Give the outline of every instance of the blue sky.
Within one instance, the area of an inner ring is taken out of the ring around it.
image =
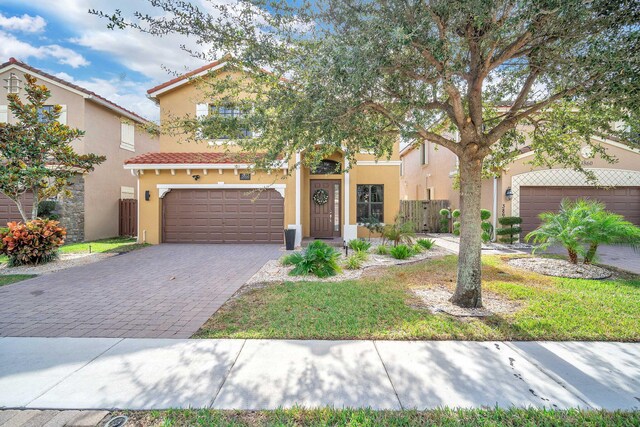
[[[162,38],[152,37],[133,30],[108,30],[106,21],[88,13],[89,8],[112,12],[118,8],[127,16],[132,16],[135,9],[157,15],[157,10],[150,8],[145,0],[0,0],[0,63],[12,56],[24,62],[93,91],[152,120],[158,120],[158,108],[146,98],[146,89],[174,77],[169,71],[181,73],[202,65],[202,61],[192,58],[178,47],[183,43],[193,47],[193,41],[176,36]]]

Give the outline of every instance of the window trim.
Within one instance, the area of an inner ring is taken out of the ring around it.
[[[362,223],[362,221],[357,217],[359,205],[367,205],[367,217],[370,218],[371,216],[371,208],[372,204],[381,205],[381,218],[378,219],[380,223],[384,223],[384,216],[385,201],[384,190],[385,184],[356,184],[356,223]],[[382,192],[382,202],[373,202],[370,200],[366,202],[360,202],[358,199],[358,191],[359,187],[369,187],[369,192],[373,186],[377,186],[381,188]]]

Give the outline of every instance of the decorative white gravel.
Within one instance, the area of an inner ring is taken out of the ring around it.
[[[398,265],[415,263],[427,259],[439,257],[450,254],[447,250],[434,245],[432,248],[405,260],[399,260],[394,258],[389,255],[380,255],[370,252],[376,249],[372,247],[369,252],[369,259],[363,263],[362,268],[355,270],[349,270],[343,267],[342,273],[326,278],[319,278],[315,276],[292,276],[288,275],[294,266],[282,266],[279,260],[270,260],[245,283],[248,285],[288,281],[302,281],[333,282],[356,279],[360,278],[365,270],[374,267],[384,267]],[[338,262],[342,265],[345,260],[344,251],[342,250],[341,256]],[[349,253],[350,255],[354,252],[350,249]]]
[[[10,267],[6,264],[0,264],[0,275],[17,274],[34,274],[39,275],[51,273],[65,269],[78,266],[90,264],[116,255],[115,253],[71,253],[69,254],[60,254],[57,260],[48,263],[32,266],[22,266]]]
[[[514,267],[524,269],[545,275],[559,277],[582,279],[603,279],[612,276],[612,272],[598,266],[581,264],[574,264],[562,259],[530,257],[526,258],[515,258],[508,261],[508,264]]]

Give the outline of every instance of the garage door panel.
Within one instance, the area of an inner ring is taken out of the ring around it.
[[[624,216],[626,220],[640,226],[640,188],[634,187],[601,188],[585,187],[536,187],[522,186],[520,190],[520,215],[522,219],[523,236],[538,227],[540,223],[538,215],[545,211],[558,212],[561,200],[565,198],[574,199],[581,198],[597,200],[605,204],[607,210]]]
[[[163,237],[164,242],[181,243],[282,243],[283,238],[282,231],[284,227],[284,202],[279,193],[273,190],[259,192],[250,192],[246,190],[226,189],[194,190],[173,190],[167,194],[163,200]]]
[[[5,227],[8,222],[17,221],[22,221],[22,218],[17,207],[14,202],[3,194],[0,194],[0,227]],[[32,207],[33,201],[33,197],[31,193],[26,193],[21,197],[21,201],[25,212],[30,212]]]

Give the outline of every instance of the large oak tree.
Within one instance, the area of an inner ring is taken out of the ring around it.
[[[581,144],[592,145],[594,153],[614,162],[590,136],[604,134],[630,140],[629,129],[635,129],[640,96],[640,3],[632,0],[399,0],[389,1],[323,0],[317,2],[277,0],[226,2],[205,2],[205,7],[177,0],[149,0],[161,13],[128,17],[112,12],[94,12],[109,18],[111,27],[131,27],[160,36],[173,32],[196,38],[203,50],[188,52],[209,61],[229,52],[229,61],[253,77],[249,81],[241,79],[203,80],[202,85],[216,103],[238,103],[237,93],[251,93],[251,101],[239,102],[247,114],[242,120],[220,117],[181,119],[180,126],[186,130],[202,129],[233,136],[247,125],[260,132],[257,138],[236,141],[246,150],[267,151],[264,162],[305,150],[313,155],[306,161],[315,162],[327,152],[342,149],[348,159],[364,149],[382,157],[389,156],[398,135],[417,144],[427,140],[458,155],[461,216],[461,240],[456,292],[451,300],[462,306],[481,307],[481,246],[480,201],[482,172],[497,174],[524,143],[535,150],[535,164],[558,164],[582,170],[577,151]]]

